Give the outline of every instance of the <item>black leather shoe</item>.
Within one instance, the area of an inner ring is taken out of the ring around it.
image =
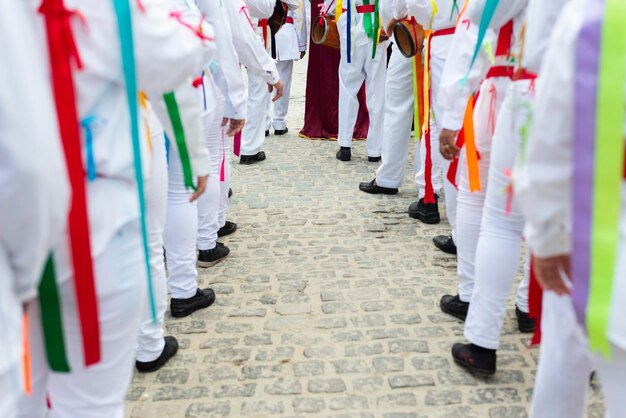
[[[275,129],[274,132],[275,135],[280,135],[278,136],[285,135],[287,132],[288,134],[288,128],[284,128],[286,129]]]
[[[144,362],[136,361],[136,367],[139,372],[145,373],[150,372],[154,372],[158,370],[166,364],[177,352],[179,347],[178,342],[175,337],[171,336],[164,336],[165,345],[161,354],[156,360],[148,362]]]
[[[535,318],[530,318],[528,313],[523,312],[516,306],[515,312],[517,317],[518,327],[519,331],[523,333],[532,333],[535,331],[536,323]]]
[[[368,156],[368,161],[371,162],[379,162],[383,159],[382,158],[381,156],[375,157]]]
[[[265,130],[265,135],[267,138],[270,134],[270,130]]]
[[[469,302],[465,302],[461,301],[459,295],[451,296],[453,295],[444,295],[440,301],[440,307],[442,311],[455,317],[465,322],[469,307]]]
[[[229,198],[231,197],[233,193],[232,188],[229,188],[228,194],[228,198]]]
[[[215,248],[208,250],[198,250],[198,256],[197,263],[198,267],[205,268],[211,267],[229,255],[230,249],[222,243],[217,242]]]
[[[446,235],[441,235],[433,238],[433,242],[435,246],[442,251],[448,254],[457,255],[457,248],[453,240],[452,235],[444,236]]]
[[[467,344],[455,343],[451,350],[454,361],[459,365],[478,375],[487,376],[494,375],[496,371],[496,350],[486,349],[473,344]]]
[[[422,222],[426,224],[436,224],[440,222],[440,216],[438,208],[438,198],[439,197],[435,196],[435,203],[429,203],[431,204],[424,203],[424,197],[417,202],[413,202],[409,207],[408,213],[410,217],[418,219]]]
[[[213,290],[209,288],[206,289],[197,289],[196,295],[190,298],[184,299],[178,299],[172,298],[170,302],[170,310],[172,317],[179,318],[189,316],[195,311],[209,307],[215,302],[215,294]]]
[[[398,188],[391,188],[383,187],[376,185],[375,179],[368,183],[360,183],[359,188],[361,191],[372,194],[382,194],[393,195],[398,193]]]
[[[261,151],[254,155],[241,155],[240,158],[240,164],[244,164],[248,165],[253,164],[257,162],[264,161],[266,158],[265,152]]]
[[[340,147],[339,151],[336,154],[337,159],[341,160],[342,161],[350,161],[351,159],[351,148],[349,147]]]
[[[233,233],[237,230],[237,226],[234,222],[226,221],[225,225],[218,230],[218,237],[221,237],[229,235]]]

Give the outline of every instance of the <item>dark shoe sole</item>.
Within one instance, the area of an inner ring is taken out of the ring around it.
[[[379,187],[381,186],[374,188],[370,188],[369,184],[368,183],[367,187],[363,187],[359,186],[359,190],[369,194],[377,194],[394,195],[398,193],[398,189],[385,188]]]
[[[419,212],[409,212],[409,216],[412,218],[420,220],[422,223],[429,224],[436,224],[440,223],[440,215],[438,214],[426,214]]]
[[[222,237],[230,235],[236,232],[238,228],[236,224],[232,224],[234,225],[234,227],[228,230],[225,230],[223,233],[223,228],[220,228],[220,230],[218,230],[218,237]]]
[[[368,157],[368,162],[381,162],[381,157]]]
[[[190,315],[199,310],[207,308],[211,306],[215,301],[215,293],[212,292],[207,298],[206,303],[201,304],[187,310],[173,310],[170,304],[170,313],[172,317],[177,318],[181,318],[186,317]]]
[[[445,306],[441,301],[440,304],[440,308],[443,312],[452,316],[462,321],[466,321],[467,313],[466,314],[462,314],[451,310],[445,307]]]
[[[175,356],[178,350],[179,346],[178,341],[172,336],[165,336],[165,343],[163,351],[161,355],[155,361],[149,362],[142,362],[136,361],[135,367],[139,373],[149,373],[157,371],[167,364],[169,360]],[[167,353],[164,351],[171,347]]]
[[[280,136],[284,135],[288,133],[288,129],[284,129],[286,130],[274,130],[274,134]]]
[[[228,257],[228,254],[214,261],[209,261],[211,262],[197,260],[197,267],[202,268],[209,268],[214,266]]]
[[[472,373],[477,375],[486,377],[495,375],[496,371],[494,370],[488,370],[479,368],[475,368],[468,365],[459,359],[457,359],[454,355],[453,358],[456,364],[469,371]]]

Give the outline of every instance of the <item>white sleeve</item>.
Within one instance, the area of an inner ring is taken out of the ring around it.
[[[137,76],[140,88],[147,91],[169,91],[182,84],[188,77],[200,74],[203,68],[212,58],[216,49],[215,42],[211,41],[215,34],[212,27],[207,23],[202,21],[200,12],[189,10],[174,16],[168,4],[155,0],[143,0],[143,12],[133,1],[133,36],[135,44],[134,50],[136,59]],[[202,24],[203,38],[194,30]]]
[[[468,21],[459,23],[455,32],[445,65],[439,89],[437,100],[443,111],[442,128],[455,131],[460,130],[462,126],[467,102],[470,95],[477,90],[487,71],[489,62],[486,52],[482,47],[475,63],[468,74],[478,35],[478,27]],[[490,29],[487,34],[487,39],[495,39],[495,33]],[[465,84],[461,81],[468,75]]]
[[[489,25],[491,27],[497,29],[505,25],[509,21],[524,11],[528,4],[528,0],[499,0],[493,17]],[[472,0],[467,7],[467,15],[472,22],[479,26],[482,16],[487,0]]]
[[[299,9],[300,5],[300,0],[281,0],[283,3],[287,5],[288,9],[294,11]]]
[[[571,0],[552,0],[548,2],[541,0],[529,0],[527,12],[527,22],[525,32],[524,53],[522,66],[535,74],[539,74],[542,60],[550,39],[556,21],[564,6]]]
[[[247,6],[251,17],[259,19],[267,19],[273,14],[275,5],[276,4],[275,0],[244,0]]]
[[[434,16],[434,11],[432,5],[434,0],[401,0],[406,2],[408,15],[414,17],[417,22],[425,28],[429,28],[432,20]],[[397,19],[402,19],[403,17],[399,15],[395,15]],[[395,10],[399,11],[398,6]]]
[[[264,48],[253,28],[246,9],[240,0],[230,0],[225,2],[230,24],[233,29],[233,43],[238,55],[239,61],[248,68],[248,70],[263,77],[266,82],[270,84],[276,84],[279,80],[279,76],[275,62],[270,56]]]
[[[572,144],[573,140],[575,46],[580,23],[574,24],[565,11],[563,17],[559,22],[547,52],[542,74],[538,80],[536,102],[525,155],[522,150],[520,163],[514,173],[515,196],[527,222],[525,232],[527,243],[537,256],[546,257],[569,253],[571,249],[570,237],[571,217]]]
[[[235,50],[233,39],[232,29],[223,8],[218,2],[211,0],[198,0],[198,7],[205,15],[205,19],[214,27],[215,31],[220,34],[216,38],[217,51],[214,61],[217,64],[210,66],[211,75],[215,81],[218,87],[225,96],[225,103],[224,116],[228,118],[240,120],[246,119],[247,109],[247,91],[240,68],[239,59]]]
[[[302,10],[297,12],[301,20],[300,27],[297,34],[298,38],[299,49],[302,53],[307,50],[308,33],[309,22],[307,20],[307,14],[303,6]]]
[[[194,176],[204,176],[209,174],[210,170],[210,162],[208,149],[206,142],[202,120],[203,108],[199,105],[197,96],[194,88],[190,80],[168,94],[172,94],[177,107],[185,143]],[[174,149],[180,154],[177,144],[177,139],[172,118],[172,108],[168,109],[163,95],[157,95],[150,98],[153,109],[167,134]]]

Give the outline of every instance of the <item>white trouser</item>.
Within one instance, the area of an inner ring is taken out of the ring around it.
[[[557,417],[582,418],[587,415],[586,407],[590,373],[595,369],[600,380],[607,413],[605,417],[616,418],[626,418],[626,401],[624,397],[626,382],[626,351],[612,344],[612,359],[607,361],[603,356],[590,354],[587,337],[577,321],[571,296],[559,296],[552,292],[546,292],[543,297],[542,318],[542,337],[539,360],[530,414],[530,418],[548,418]],[[626,263],[622,262],[621,274],[626,276]]]
[[[369,127],[366,145],[368,157],[380,157],[382,152],[384,113],[384,103],[387,51],[384,43],[377,47],[376,57],[372,60],[372,42],[359,46],[352,45],[353,51],[351,63],[347,63],[347,54],[345,48],[341,47],[341,59],[339,67],[339,114],[338,145],[344,147],[351,147],[355,124],[358,115],[359,105],[357,94],[365,81],[366,101],[369,117]],[[345,34],[341,34],[341,44],[345,45]]]
[[[394,43],[392,47],[393,49],[387,72],[385,91],[385,110],[382,149],[382,162],[376,173],[376,184],[382,187],[395,188],[400,187],[404,181],[409,148],[411,139],[411,124],[414,109],[413,104],[414,100],[413,85],[413,59],[405,58]],[[419,144],[417,144],[415,152],[419,153]]]
[[[288,60],[286,61],[277,61],[276,63],[279,75],[284,87],[283,97],[274,102],[274,107],[273,120],[271,123],[274,129],[283,130],[287,128],[287,119],[288,113],[293,70],[294,60]],[[265,128],[269,130],[270,125]]]
[[[450,162],[442,157],[439,151],[439,136],[441,129],[440,122],[443,116],[443,112],[437,100],[439,88],[446,60],[447,59],[435,56],[431,56],[430,64],[431,110],[431,115],[429,120],[431,157],[432,166],[431,177],[432,186],[435,193],[441,195],[441,190],[444,189],[447,216],[450,225],[454,228],[456,223],[456,188],[447,179],[447,174]],[[426,158],[426,137],[423,133],[420,143],[420,153],[415,152],[414,163],[414,167],[416,171],[415,179],[418,190],[418,195],[420,199],[424,197],[426,184],[425,178]]]
[[[157,320],[153,322],[151,307],[147,303],[141,322],[138,337],[136,359],[142,362],[148,362],[156,360],[162,353],[164,346],[163,331],[164,317],[167,306],[167,284],[163,252],[163,239],[166,216],[168,180],[167,165],[163,129],[152,132],[152,174],[150,188],[146,197],[148,232],[148,241],[153,291]]]
[[[475,260],[475,285],[465,326],[465,337],[471,342],[485,348],[498,349],[502,324],[510,290],[514,281],[519,261],[524,220],[514,200],[507,214],[507,194],[502,192],[510,185],[510,178],[506,174],[507,170],[512,171],[521,141],[521,128],[525,123],[532,98],[531,83],[525,80],[512,83],[508,90],[497,120],[497,124],[493,140],[487,190]],[[528,291],[528,278],[526,274],[518,289],[518,300],[527,305]],[[519,306],[521,310],[527,310],[527,306]]]
[[[228,186],[230,178],[230,157],[225,148],[225,144],[231,140],[225,136],[226,127],[220,126],[224,115],[224,97],[219,90],[215,88],[215,106],[213,110],[203,115],[203,120],[211,162],[210,172],[205,193],[198,198],[198,221],[197,246],[199,250],[207,250],[215,248],[217,241],[217,234],[221,226],[219,220],[220,208],[224,200],[228,206]],[[225,181],[220,181],[220,174],[222,163],[224,161]]]
[[[13,418],[17,417],[17,399],[22,395],[20,389],[23,385],[22,380],[19,375],[21,369],[17,363],[15,366],[0,374],[0,417],[5,418]]]
[[[241,141],[241,155],[254,155],[258,153],[263,145],[265,140],[266,120],[269,107],[271,101],[267,83],[262,77],[248,70],[248,89],[247,118],[246,123],[243,129]]]
[[[166,252],[167,269],[169,274],[167,283],[172,298],[185,299],[195,296],[197,290],[196,248],[197,220],[197,207],[196,202],[189,203],[193,190],[185,189],[181,160],[176,152],[169,152],[168,171],[169,175],[168,188],[168,199],[164,237],[164,245]]]
[[[459,296],[462,301],[469,302],[474,288],[476,250],[479,236],[486,191],[488,187],[488,172],[491,155],[492,131],[492,123],[500,109],[510,81],[506,78],[492,78],[484,81],[481,86],[480,93],[475,105],[473,118],[474,126],[475,143],[479,156],[478,162],[481,187],[480,191],[470,192],[469,177],[465,146],[461,151],[458,167],[459,175],[456,209],[457,213],[455,232],[455,243],[457,247],[457,275],[459,282]]]
[[[146,277],[139,222],[133,221],[119,229],[100,256],[94,260],[100,331],[101,362],[88,367],[84,367],[80,320],[77,313],[73,278],[59,285],[59,296],[62,303],[62,311],[65,346],[71,373],[57,373],[49,371],[44,347],[38,301],[31,302],[28,307],[31,324],[30,329],[33,395],[21,397],[18,407],[18,416],[22,418],[76,418],[80,417],[99,418],[122,418],[124,414],[124,402],[127,390],[132,378],[137,332],[146,301]],[[48,394],[52,408],[50,414],[46,416],[46,396]]]

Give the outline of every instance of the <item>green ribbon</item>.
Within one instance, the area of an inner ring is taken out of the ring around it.
[[[624,163],[624,154],[623,125],[625,100],[623,87],[626,81],[626,24],[626,3],[622,0],[606,0],[602,38],[599,72],[596,135],[596,147],[592,221],[591,278],[586,322],[591,350],[602,352],[606,358],[610,357],[610,344],[607,336],[618,247],[618,229],[620,206],[620,192]]]
[[[45,343],[47,359],[50,369],[56,372],[70,372],[70,368],[67,359],[63,334],[63,329],[61,307],[56,279],[54,263],[52,255],[50,255],[46,263],[41,281],[38,288],[39,294],[39,301],[41,321]]]
[[[144,192],[139,131],[138,104],[138,95],[133,40],[131,12],[128,0],[113,0],[117,20],[120,39],[122,60],[130,118],[135,175],[137,186],[140,210],[141,231],[143,240],[143,246],[148,285],[149,298],[152,320],[156,323],[157,316],[153,290],[147,234],[146,206]]]
[[[374,19],[373,40],[372,59],[375,59],[376,55],[378,42],[379,38],[379,25],[380,21],[379,12],[379,0],[375,0],[374,5]],[[370,15],[372,14],[368,14],[368,16]]]
[[[196,187],[193,182],[193,177],[188,150],[186,144],[184,129],[180,115],[180,112],[174,92],[169,92],[163,96],[172,125],[177,146],[183,170],[184,180],[184,184],[186,188],[196,190]]]
[[[451,23],[453,20],[453,19],[455,11],[456,10],[458,16],[459,10],[460,12],[457,0],[453,0],[453,6],[451,10],[450,21]]]
[[[374,38],[372,19],[371,13],[364,13],[364,28],[365,32],[370,39]],[[366,6],[370,5],[370,4],[369,0],[363,0],[363,4]]]

